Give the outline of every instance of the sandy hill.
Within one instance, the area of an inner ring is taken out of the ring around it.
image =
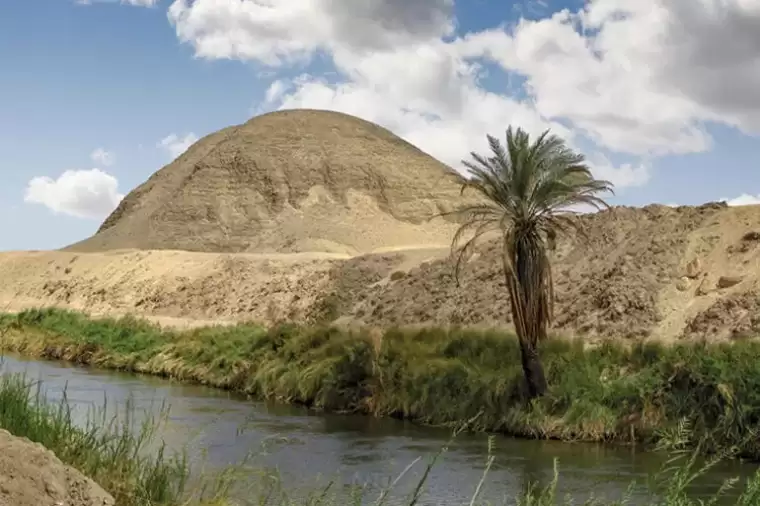
[[[458,195],[462,176],[387,130],[369,122],[342,113],[314,110],[289,110],[260,115],[241,125],[230,127],[206,136],[128,195],[93,237],[66,248],[71,251],[88,252],[120,249],[175,250],[210,252],[293,252],[316,251],[353,254],[370,252],[379,248],[397,248],[426,244],[447,245],[453,224],[442,219],[428,220],[449,208]]]
[[[324,111],[297,110],[266,114],[206,137],[127,196],[94,237],[58,252],[12,252],[0,254],[0,306],[10,309],[54,305],[103,314],[135,313],[177,326],[248,320],[362,323],[372,325],[509,325],[509,307],[495,244],[484,244],[457,287],[447,250],[456,224],[431,217],[460,203],[459,175],[383,128],[350,116]],[[719,203],[695,207],[620,208],[578,218],[586,233],[562,237],[553,256],[557,295],[555,331],[569,334],[626,338],[715,339],[737,338],[760,333],[760,206],[730,208]]]
[[[460,288],[455,285],[446,247],[404,250],[351,257],[322,253],[282,254],[229,254],[170,251],[119,251],[103,253],[44,252],[16,252],[0,254],[0,305],[13,309],[53,304],[103,314],[137,313],[171,324],[188,325],[249,320],[273,321],[277,320],[361,322],[372,325],[417,324],[455,324],[501,326],[509,323],[508,305],[495,246],[486,244],[467,269]],[[731,339],[760,333],[760,206],[733,208],[713,204],[697,207],[650,206],[642,209],[622,208],[581,218],[586,232],[583,237],[563,237],[554,256],[557,297],[556,331],[564,333],[629,338],[700,339]]]

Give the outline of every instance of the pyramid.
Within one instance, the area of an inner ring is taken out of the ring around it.
[[[456,223],[437,216],[459,204],[462,178],[458,173],[388,130],[370,122],[339,112],[299,109],[267,113],[206,136],[127,195],[94,236],[65,249],[86,252],[122,249],[270,253],[324,252],[356,255],[380,250],[449,245]]]

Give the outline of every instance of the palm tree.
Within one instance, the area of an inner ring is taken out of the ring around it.
[[[472,174],[462,185],[462,194],[468,189],[476,190],[480,199],[453,211],[462,218],[462,224],[452,241],[452,254],[457,255],[455,273],[458,284],[463,265],[472,255],[479,240],[486,235],[497,233],[500,240],[503,273],[510,297],[511,313],[520,345],[522,365],[530,398],[540,397],[547,391],[547,383],[538,352],[538,342],[545,338],[553,313],[553,283],[548,251],[553,250],[557,234],[572,228],[578,230],[578,222],[573,217],[576,206],[590,206],[598,210],[610,206],[596,194],[613,190],[612,183],[594,178],[582,155],[571,151],[562,139],[546,131],[533,142],[520,127],[515,132],[510,126],[506,133],[506,149],[496,137],[487,136],[492,153],[487,157],[471,152],[473,161],[462,161]]]

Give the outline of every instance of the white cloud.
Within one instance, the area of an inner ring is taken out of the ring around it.
[[[287,89],[287,85],[286,81],[278,79],[272,82],[268,88],[265,95],[265,103],[272,103],[278,101],[283,95]]]
[[[175,0],[169,8],[168,15],[180,40],[193,46],[198,56],[208,58],[229,58],[258,60],[272,65],[308,58],[318,49],[330,51],[336,47],[349,46],[363,50],[372,50],[406,45],[412,42],[446,35],[453,30],[452,18],[453,0],[381,0],[377,1],[355,0],[260,0],[254,1],[232,0]]]
[[[98,169],[89,170],[73,170],[65,171],[57,180],[49,177],[36,177],[29,181],[26,190],[24,201],[28,203],[41,204],[58,214],[64,214],[81,218],[102,219],[114,210],[124,196],[118,192],[118,180],[113,176]]]
[[[645,164],[634,165],[628,164],[624,164],[616,168],[608,158],[601,154],[595,153],[589,158],[588,163],[592,170],[594,177],[612,182],[617,187],[636,187],[645,185],[650,180],[650,174],[649,167]]]
[[[165,148],[173,160],[182,154],[193,144],[198,141],[198,137],[193,133],[191,132],[180,138],[177,134],[172,133],[160,141],[157,145],[157,147]]]
[[[115,161],[115,156],[113,153],[106,150],[102,148],[97,148],[89,155],[92,161],[99,165],[106,166],[111,166]]]
[[[600,28],[597,36],[583,36],[577,29],[577,18],[565,11],[538,21],[522,21],[510,35],[499,29],[471,35],[462,42],[463,50],[474,55],[485,54],[508,70],[519,73],[526,77],[526,89],[535,99],[535,107],[543,117],[566,119],[577,129],[608,149],[637,154],[657,154],[701,151],[709,146],[709,138],[694,122],[695,108],[693,102],[653,86],[650,63],[658,58],[657,51],[645,42],[657,37],[652,24],[644,23],[640,29],[632,31],[622,25],[631,21],[611,21]],[[607,0],[598,0],[595,4],[602,4]]]
[[[562,12],[538,21],[523,21],[509,34],[501,30],[474,34],[467,39],[472,51],[483,50],[507,69],[522,73],[527,79],[527,88],[535,96],[537,110],[546,117],[565,119],[611,150],[653,154],[699,152],[709,148],[711,140],[702,127],[706,121],[716,121],[740,127],[747,133],[760,132],[760,62],[760,3],[756,0],[592,0],[578,13]]]
[[[741,206],[756,205],[760,204],[760,194],[756,195],[747,194],[743,194],[735,198],[731,199],[722,198],[720,201],[724,201],[730,206]]]
[[[749,133],[760,127],[760,48],[760,2],[756,0],[591,0],[578,12],[563,11],[536,21],[523,20],[512,28],[500,27],[453,38],[453,0],[378,0],[374,2],[351,0],[256,0],[174,0],[167,13],[180,41],[191,45],[200,58],[254,60],[277,69],[304,63],[317,54],[330,56],[342,80],[336,84],[314,75],[272,82],[261,109],[307,107],[344,111],[383,125],[433,155],[454,166],[471,151],[487,150],[485,134],[501,135],[508,124],[516,124],[535,134],[548,127],[577,147],[581,134],[599,146],[588,154],[595,173],[622,186],[643,185],[649,180],[648,163],[642,162],[659,155],[705,151],[712,145],[703,123],[713,120],[738,127]],[[489,61],[525,78],[526,97],[488,91],[481,86],[482,64]],[[641,156],[641,162],[615,168],[601,152],[621,152]]]

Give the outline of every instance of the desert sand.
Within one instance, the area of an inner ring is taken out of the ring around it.
[[[205,137],[127,196],[94,236],[60,251],[0,253],[0,307],[9,310],[48,306],[76,309],[96,315],[139,315],[170,326],[182,327],[256,320],[263,323],[284,321],[377,325],[442,325],[509,326],[509,305],[495,245],[485,243],[457,286],[448,247],[458,223],[439,215],[469,201],[459,195],[463,179],[449,168],[383,128],[344,114],[307,109],[266,114]],[[719,203],[694,207],[622,207],[578,218],[585,233],[561,237],[552,256],[556,288],[555,332],[566,335],[628,339],[735,339],[757,333],[760,269],[760,207],[731,208]]]
[[[67,248],[72,251],[87,252],[128,248],[145,250],[160,249],[211,252],[291,253],[315,251],[356,254],[389,247],[407,247],[417,244],[447,244],[456,224],[438,215],[451,210],[459,199],[461,175],[384,128],[352,116],[330,111],[296,110],[268,113],[204,137],[127,196],[92,237]]]
[[[0,506],[111,506],[115,504],[113,498],[98,485],[75,469],[65,465],[50,451],[40,445],[23,438],[17,438],[4,430],[0,430]]]
[[[97,253],[51,252],[12,252],[0,254],[0,268],[4,282],[0,289],[0,306],[12,310],[43,306],[71,308],[99,315],[137,314],[164,324],[181,327],[254,320],[266,323],[284,320],[307,322],[333,320],[377,326],[398,325],[463,325],[509,326],[509,308],[495,246],[487,244],[466,269],[458,287],[455,281],[448,247],[436,246],[353,256],[321,252],[293,254],[212,253],[124,250]],[[757,311],[760,305],[760,207],[731,208],[714,204],[698,207],[649,206],[643,209],[621,208],[581,217],[586,232],[583,237],[563,237],[553,257],[557,299],[555,330],[561,333],[596,337],[676,339],[732,339],[760,331]]]

